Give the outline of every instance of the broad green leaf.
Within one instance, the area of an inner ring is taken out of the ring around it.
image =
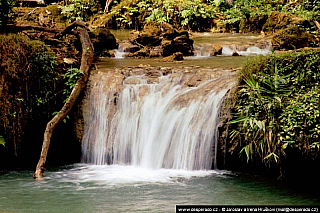
[[[5,145],[5,141],[3,137],[3,136],[0,135],[0,145],[6,146]]]

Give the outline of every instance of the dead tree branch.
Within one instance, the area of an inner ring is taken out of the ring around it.
[[[90,72],[90,68],[94,58],[94,51],[93,46],[91,41],[86,27],[86,23],[81,21],[77,20],[62,30],[58,29],[54,29],[45,27],[33,26],[25,25],[15,26],[15,28],[22,30],[33,30],[44,31],[53,33],[57,33],[57,37],[58,36],[70,33],[75,34],[79,37],[82,45],[82,55],[80,69],[84,74],[76,83],[69,97],[66,102],[62,108],[47,124],[46,129],[44,133],[44,138],[40,158],[36,167],[36,170],[33,176],[34,178],[38,179],[42,178],[47,156],[48,151],[50,144],[51,137],[56,126],[68,115],[75,103],[81,92],[85,87]],[[73,29],[77,27],[81,27],[76,30]]]

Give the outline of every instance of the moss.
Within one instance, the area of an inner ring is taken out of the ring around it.
[[[314,36],[307,31],[302,28],[302,27],[297,26],[293,26],[279,32],[275,35],[274,36],[271,42],[275,49],[279,50],[280,49],[284,49],[291,50],[306,47],[312,47],[316,46],[316,40]]]
[[[57,25],[62,25],[62,26],[66,25],[67,21],[67,17],[62,14],[61,15],[61,10],[58,5],[47,5],[49,6],[36,8],[30,7],[15,7],[14,10],[13,19],[15,19],[15,22],[19,24],[35,25],[35,23],[39,23],[39,18],[40,14],[46,22],[45,24],[49,26],[51,26],[53,22]]]
[[[258,15],[254,15],[254,16],[247,19],[241,19],[239,25],[239,30],[244,33],[255,32],[253,33],[258,33],[262,30],[263,26],[266,22],[268,18],[268,16],[267,15],[257,14]]]
[[[148,57],[150,53],[150,49],[148,48],[144,48],[136,52],[127,54],[126,57],[139,58],[141,58]]]
[[[116,49],[117,47],[117,43],[115,37],[108,29],[104,28],[98,28],[91,31],[90,32],[90,37],[95,49],[95,54],[99,55],[101,53],[105,50],[108,49]]]
[[[117,27],[117,25],[112,14],[108,13],[109,14],[101,14],[99,13],[92,16],[89,21],[88,21],[93,28],[112,28],[116,29]]]
[[[57,23],[66,23],[67,21],[67,17],[61,14],[62,9],[58,7],[60,6],[58,5],[54,4],[56,5],[49,5],[46,7],[46,11],[47,10],[51,12],[50,17]]]
[[[57,82],[59,78],[59,74],[54,71],[56,64],[56,58],[54,53],[40,41],[30,41],[27,37],[19,35],[10,35],[8,36],[0,36],[0,65],[1,63],[0,73],[0,135],[4,136],[6,143],[6,147],[10,154],[19,157],[23,149],[27,148],[34,140],[27,140],[28,137],[33,138],[37,135],[41,137],[42,133],[37,130],[37,124],[45,125],[44,123],[55,109],[57,99],[52,99],[57,91]]]
[[[276,12],[272,12],[272,13],[268,18],[266,22],[263,26],[262,30],[265,32],[274,32],[279,30],[284,29],[293,24],[292,19],[292,15],[287,13],[280,12],[274,11]]]

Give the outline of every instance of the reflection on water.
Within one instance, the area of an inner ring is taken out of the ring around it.
[[[138,212],[142,211],[151,212],[175,212],[175,204],[242,204],[253,205],[257,204],[264,205],[269,204],[286,205],[290,204],[299,205],[320,205],[320,197],[316,190],[310,193],[310,187],[299,190],[282,185],[282,183],[271,180],[266,180],[258,176],[244,176],[224,171],[147,170],[143,168],[120,165],[107,166],[109,165],[97,166],[82,164],[78,164],[47,171],[43,181],[33,181],[32,176],[32,171],[25,171],[11,172],[0,175],[0,211],[11,212]]]
[[[259,40],[262,37],[258,34],[249,34],[229,33],[210,33],[206,32],[204,33],[198,32],[194,32],[196,33],[192,33],[192,37],[191,37],[197,44],[206,43],[217,43],[217,44],[229,42],[248,43],[253,43]]]
[[[185,60],[176,62],[164,62],[160,59],[149,59],[151,58],[140,59],[124,58],[126,59],[106,58],[102,58],[97,64],[97,68],[106,68],[123,67],[127,66],[136,67],[141,64],[145,65],[149,65],[153,67],[157,67],[161,66],[166,67],[179,67],[184,66],[182,67],[195,66],[205,67],[218,68],[237,68],[243,66],[246,61],[253,56],[240,57],[219,56],[215,57],[204,57],[198,60],[194,57],[185,57]]]

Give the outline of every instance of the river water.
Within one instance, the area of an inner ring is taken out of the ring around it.
[[[176,204],[223,204],[264,205],[270,204],[281,205],[320,205],[320,198],[316,189],[303,189],[290,186],[285,186],[275,180],[265,179],[260,176],[243,175],[226,171],[192,171],[164,169],[160,170],[148,170],[138,167],[119,165],[99,165],[76,164],[46,171],[44,179],[40,181],[33,181],[31,171],[15,171],[0,175],[0,212],[7,212],[174,212]]]
[[[217,205],[225,204],[230,205],[240,204],[245,205],[320,205],[320,194],[317,187],[306,187],[282,182],[261,176],[221,170],[211,170],[206,167],[193,167],[184,169],[184,165],[171,168],[169,167],[144,166],[143,160],[135,162],[131,154],[129,159],[125,157],[113,162],[109,165],[95,165],[88,163],[75,164],[57,168],[48,168],[42,181],[36,181],[32,179],[33,171],[13,171],[0,173],[0,212],[142,212],[174,212],[176,205],[198,204]],[[147,59],[143,60],[128,59],[104,59],[98,64],[98,68],[105,68],[125,66],[137,66],[141,64],[155,66],[168,66],[172,67],[181,66],[222,67],[240,67],[248,57],[241,57],[219,56],[221,57],[189,58],[181,63],[164,64],[160,61]],[[209,42],[211,34],[200,34],[197,45]],[[236,39],[234,35],[227,36],[223,35],[215,35],[212,39],[216,41],[230,39]],[[257,36],[249,35],[240,38],[246,40],[251,39],[256,40]],[[160,165],[168,165],[175,164],[164,159]],[[186,113],[179,115],[172,114],[172,118],[178,119]],[[131,147],[133,142],[129,141],[122,147]],[[163,112],[169,112],[174,107],[169,107]],[[131,85],[127,88],[132,90],[136,87]],[[155,103],[162,98],[154,98]],[[110,158],[116,159],[114,152]],[[227,48],[235,48],[231,44]],[[114,126],[121,125],[117,121]],[[128,123],[131,118],[128,114]],[[164,140],[159,140],[155,145],[159,143]],[[143,121],[138,121],[140,126]],[[126,117],[123,118],[125,125]],[[183,94],[187,91],[181,90]],[[101,164],[107,163],[104,160]],[[113,146],[111,150],[116,150]]]

